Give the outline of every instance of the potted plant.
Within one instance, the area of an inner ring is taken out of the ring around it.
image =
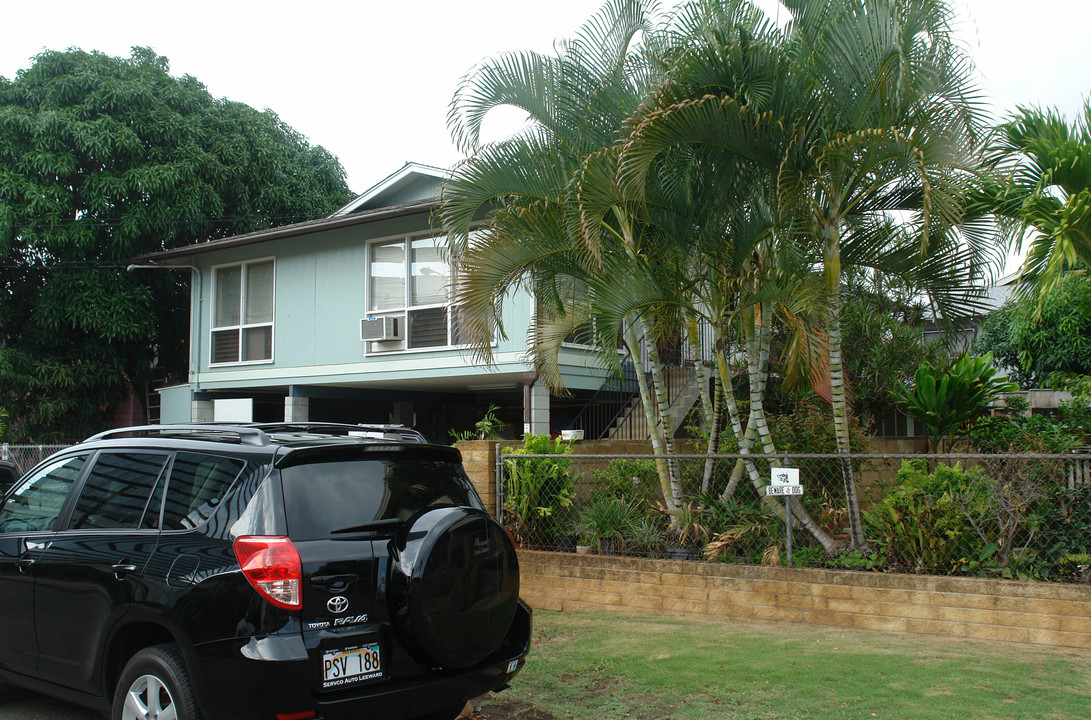
[[[651,515],[646,515],[633,521],[628,530],[625,542],[625,547],[630,554],[645,556],[651,558],[662,557],[667,539],[667,530],[662,521],[658,518]]]
[[[624,539],[633,522],[634,506],[620,498],[596,492],[592,497],[588,505],[581,514],[581,521],[587,529],[601,555],[617,555],[622,553]]]
[[[576,538],[576,542],[575,553],[582,555],[589,555],[593,553],[594,535],[590,526],[586,521],[584,514],[581,514],[572,521],[572,530]]]
[[[691,500],[670,511],[662,502],[657,504],[656,511],[670,518],[670,524],[667,533],[667,543],[664,553],[666,559],[678,559],[693,560],[699,557],[701,549],[709,539],[709,530],[701,521],[702,507]]]

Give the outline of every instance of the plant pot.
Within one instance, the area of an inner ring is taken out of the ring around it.
[[[577,544],[577,536],[574,534],[563,534],[557,536],[557,551],[564,553],[572,553],[576,552]]]
[[[588,545],[577,545],[575,549],[576,554],[581,555],[589,555],[593,554],[593,547]]]
[[[672,547],[668,547],[664,549],[663,559],[682,560],[698,560],[700,555],[700,550],[695,548]]]

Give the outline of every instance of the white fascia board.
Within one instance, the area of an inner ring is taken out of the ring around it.
[[[442,180],[448,177],[449,171],[442,168],[407,161],[402,167],[373,186],[365,191],[347,204],[332,214],[331,218],[350,214],[360,207],[398,184],[411,175],[415,174],[433,177]]]

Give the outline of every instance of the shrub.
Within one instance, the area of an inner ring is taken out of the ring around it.
[[[591,476],[596,482],[598,491],[625,500],[630,500],[643,504],[653,504],[662,499],[659,483],[659,478],[655,461],[650,459],[641,459],[619,458],[609,462],[605,469],[592,471]]]
[[[970,445],[982,452],[991,453],[1014,453],[1027,452],[1062,453],[1079,444],[1076,434],[1082,433],[1083,415],[1076,409],[1064,409],[1058,417],[1043,414],[1025,415],[1027,403],[1022,397],[1014,396],[1006,399],[1007,408],[1003,414],[978,419],[969,432]]]
[[[964,470],[958,462],[954,466],[938,465],[933,473],[926,473],[924,460],[904,461],[896,477],[897,486],[878,503],[863,513],[869,534],[874,534],[886,555],[895,566],[915,572],[950,572],[960,568],[967,556],[977,557],[986,543],[981,541],[978,528],[985,528],[991,521],[988,499],[989,480],[980,466]]]
[[[1082,580],[1081,565],[1085,567],[1091,565],[1091,561],[1080,561],[1091,552],[1091,485],[1082,485],[1074,489],[1055,489],[1040,506],[1036,514],[1037,532],[1035,546],[1040,548],[1033,561],[1037,575],[1047,579]]]
[[[509,457],[504,459],[505,473],[503,512],[504,523],[517,541],[523,543],[550,542],[564,524],[566,513],[572,505],[576,483],[570,472],[571,461],[568,457],[516,459]],[[572,450],[571,445],[560,440],[553,441],[549,436],[527,434],[522,448],[504,448],[503,455],[569,455]]]

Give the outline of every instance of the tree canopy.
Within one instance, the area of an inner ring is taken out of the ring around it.
[[[1052,373],[1067,373],[1086,376],[1091,374],[1091,281],[1081,273],[1068,271],[1038,296],[1026,295],[1011,300],[1000,309],[987,317],[980,328],[974,347],[974,352],[991,352],[997,364],[1024,388],[1048,387]]]
[[[182,378],[186,366],[187,276],[175,272],[125,272],[127,261],[134,256],[326,215],[351,198],[340,162],[322,147],[312,145],[271,111],[213,97],[196,78],[171,76],[167,59],[139,46],[128,59],[77,50],[43,52],[11,81],[0,77],[0,405],[10,413],[8,436],[15,440],[79,436],[97,428],[130,386],[142,390],[154,369]]]

